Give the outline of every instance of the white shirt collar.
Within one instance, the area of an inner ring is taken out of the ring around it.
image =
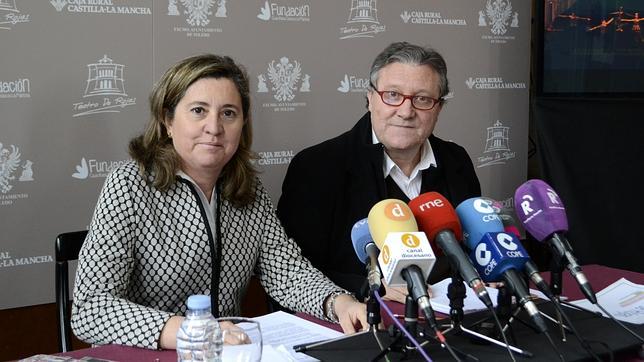
[[[423,170],[427,169],[432,166],[437,167],[437,163],[430,143],[427,138],[421,147],[421,155],[420,162],[416,166],[410,175],[409,179],[413,179],[418,176],[419,172]],[[383,174],[385,178],[392,172],[392,169],[396,168],[399,173],[404,175],[400,169],[395,163],[389,156],[386,152],[383,152],[384,156],[383,169]],[[372,140],[373,144],[380,143],[372,127]]]

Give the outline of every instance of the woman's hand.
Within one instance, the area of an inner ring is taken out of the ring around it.
[[[406,287],[391,287],[386,284],[383,278],[382,283],[384,287],[386,292],[382,299],[389,301],[393,301],[404,304],[407,296],[408,295],[408,291]]]
[[[176,341],[177,333],[182,323],[185,318],[181,316],[172,316],[166,323],[163,328],[159,340],[159,347],[163,349],[176,349]]]
[[[394,301],[403,304],[406,302],[406,298],[408,294],[408,289],[405,287],[392,287],[387,285],[383,278],[382,283],[385,288],[386,293],[383,297],[383,300]],[[428,284],[427,289],[428,296],[431,298],[432,296],[431,288]]]
[[[351,334],[361,330],[366,330],[368,327],[366,305],[355,300],[351,295],[342,294],[337,296],[334,304],[335,308],[335,313],[342,328],[344,333]]]
[[[251,343],[249,336],[240,328],[231,322],[229,321],[218,322],[224,338],[224,345],[236,345],[247,344]]]

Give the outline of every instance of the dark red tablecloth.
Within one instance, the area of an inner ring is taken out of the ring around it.
[[[66,356],[71,356],[75,358],[81,358],[86,356],[105,359],[114,361],[131,362],[165,362],[176,361],[177,358],[175,350],[167,351],[148,350],[139,348],[116,345],[108,345],[94,348],[83,349],[62,354]],[[639,284],[644,284],[644,274],[617,269],[598,265],[585,265],[583,270],[596,292],[597,292],[621,278],[624,277],[632,282]],[[563,295],[568,296],[571,300],[575,300],[583,298],[583,296],[570,274],[566,272],[563,275]],[[297,313],[298,316],[321,325],[337,330],[341,330],[339,325],[330,323],[305,314]],[[397,303],[388,303],[394,313],[399,314],[404,314],[404,305]],[[625,360],[634,361],[638,360],[636,356],[622,356]],[[384,318],[386,325],[392,323],[388,318]],[[549,280],[549,273],[544,273],[544,279]]]

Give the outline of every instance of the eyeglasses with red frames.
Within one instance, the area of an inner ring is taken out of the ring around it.
[[[405,99],[410,99],[412,105],[415,109],[422,110],[432,110],[436,105],[442,101],[428,96],[416,95],[407,95],[394,91],[384,90],[386,91],[379,91],[371,84],[372,89],[377,93],[378,93],[382,101],[386,104],[392,106],[399,106],[404,103]]]

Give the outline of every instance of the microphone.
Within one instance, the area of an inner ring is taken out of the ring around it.
[[[434,241],[449,259],[451,266],[457,270],[463,279],[475,292],[478,297],[487,307],[491,309],[493,305],[488,293],[479,275],[457,240],[462,238],[461,226],[454,209],[447,199],[437,192],[427,192],[411,200],[409,204],[417,222],[421,225],[421,229],[428,235],[430,240]]]
[[[381,273],[377,263],[377,258],[380,251],[373,241],[370,235],[367,217],[353,224],[351,232],[351,238],[354,249],[359,260],[364,264],[366,264],[368,285],[371,291],[380,289],[381,284]]]
[[[564,206],[558,194],[546,182],[536,179],[531,179],[519,186],[515,193],[515,207],[519,220],[526,230],[540,242],[546,240],[559,260],[564,260],[566,267],[575,279],[586,298],[594,304],[598,304],[595,293],[572,252],[572,248],[563,233],[568,231],[568,224]]]
[[[477,198],[470,198],[457,205],[456,212],[464,227],[465,242],[470,251],[470,257],[480,274],[486,282],[492,282],[503,280],[518,298],[518,302],[528,313],[538,327],[543,331],[547,330],[545,323],[539,314],[537,307],[531,300],[526,287],[520,277],[518,271],[522,271],[529,260],[528,254],[514,234],[504,232],[502,223],[489,199]]]
[[[434,315],[427,292],[426,280],[436,260],[434,253],[425,234],[419,231],[416,222],[410,209],[403,201],[394,199],[385,199],[375,204],[371,209],[368,215],[368,223],[370,232],[374,242],[380,249],[378,260],[387,284],[393,286],[399,286],[406,285],[410,294],[423,311],[432,329],[437,329]]]
[[[503,280],[507,286],[512,290],[517,297],[517,301],[526,311],[541,332],[547,332],[547,327],[536,306],[530,298],[529,294],[518,271],[522,269],[529,258],[526,251],[516,237],[510,234],[503,232],[497,232],[495,233],[486,233],[481,241],[471,250],[470,255],[482,277],[487,282],[494,282]]]
[[[486,197],[480,198],[486,201],[498,215],[502,224],[503,230],[507,233],[515,235],[520,240],[525,238],[525,235],[521,232],[518,224],[512,214],[510,208],[505,207],[497,201]],[[524,272],[537,287],[545,295],[553,301],[554,297],[548,285],[541,275],[538,268],[532,260],[530,258],[524,266]],[[501,230],[493,230],[496,231],[503,231]]]

